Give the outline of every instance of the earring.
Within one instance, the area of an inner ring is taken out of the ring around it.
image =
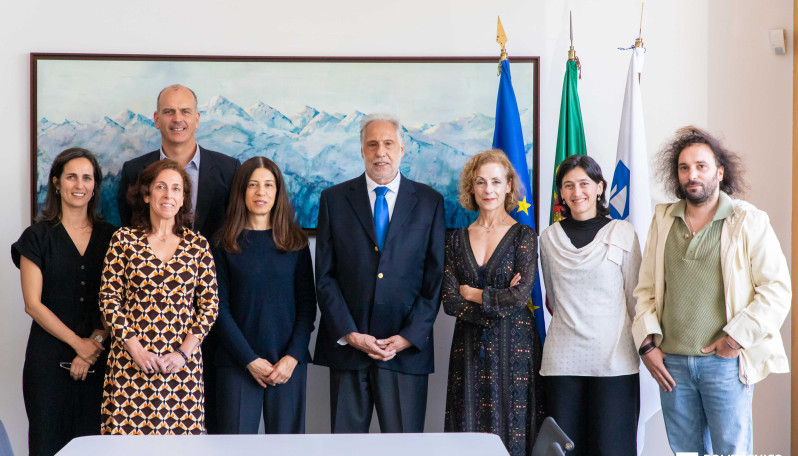
[[[55,192],[57,195],[60,195],[60,189],[56,189]]]

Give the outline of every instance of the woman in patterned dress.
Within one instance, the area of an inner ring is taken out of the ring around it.
[[[512,456],[530,455],[538,427],[543,418],[543,402],[539,374],[541,346],[533,315],[527,304],[536,278],[537,258],[536,233],[528,226],[517,223],[507,212],[516,207],[519,194],[519,183],[513,167],[502,151],[492,150],[477,154],[466,163],[460,178],[460,203],[466,209],[479,211],[476,221],[467,228],[452,231],[447,240],[442,299],[445,312],[457,318],[451,348],[446,406],[445,431],[490,432],[500,436]]]
[[[191,181],[186,172],[174,161],[165,159],[149,165],[128,192],[128,200],[133,209],[132,226],[119,229],[114,235],[106,257],[100,296],[101,308],[112,335],[111,347],[105,377],[101,430],[103,434],[200,434],[205,432],[204,399],[200,342],[210,329],[217,315],[218,301],[215,268],[207,240],[189,229],[191,209]]]
[[[29,454],[33,456],[53,455],[75,437],[98,434],[105,359],[102,342],[108,335],[102,324],[97,303],[103,259],[115,227],[103,221],[97,213],[102,177],[101,169],[93,155],[86,149],[72,148],[60,153],[53,161],[48,180],[45,207],[37,222],[26,229],[11,249],[13,263],[19,268],[26,313],[33,319],[27,345],[23,373],[23,396],[29,424]]]

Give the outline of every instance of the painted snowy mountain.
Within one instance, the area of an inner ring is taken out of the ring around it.
[[[201,119],[197,134],[198,142],[204,147],[224,153],[243,161],[254,156],[262,155],[274,160],[284,172],[289,193],[295,206],[298,221],[304,228],[315,228],[320,194],[323,189],[363,173],[359,133],[360,123],[365,114],[357,110],[347,113],[329,113],[307,106],[296,114],[287,116],[274,107],[262,101],[246,109],[221,96],[213,96],[206,105],[200,105]],[[42,117],[38,124],[37,163],[39,204],[43,202],[50,165],[57,154],[68,147],[83,147],[95,152],[103,170],[101,211],[111,223],[119,224],[116,200],[119,171],[125,161],[160,147],[160,135],[151,118],[129,110],[97,120],[66,120],[59,124]],[[444,195],[447,226],[451,228],[465,226],[475,218],[475,213],[464,210],[457,202],[459,175],[466,160],[476,152],[490,148],[493,136],[494,118],[479,114],[471,114],[439,124],[412,124],[404,132],[406,150],[400,169],[408,178],[430,185]],[[531,113],[521,112],[529,164],[531,159]]]

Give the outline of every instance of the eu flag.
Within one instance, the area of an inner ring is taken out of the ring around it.
[[[529,174],[519,112],[511,80],[510,66],[509,59],[501,60],[501,75],[497,100],[493,144],[493,148],[503,150],[513,166],[520,181],[521,193],[517,209],[510,214],[515,220],[536,229],[531,185],[529,179]],[[541,343],[545,341],[545,327],[539,271],[538,270],[529,305],[534,315]]]

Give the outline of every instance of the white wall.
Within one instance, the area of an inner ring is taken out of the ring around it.
[[[791,25],[793,2],[788,0],[770,1],[757,7],[744,0],[710,0],[709,5],[709,73],[708,128],[722,134],[728,147],[747,156],[747,177],[751,186],[747,199],[769,214],[774,229],[789,260],[790,256],[792,139],[790,134],[793,124],[792,101],[792,46],[793,31]],[[789,455],[790,414],[789,407],[790,388],[788,375],[772,375],[755,386],[754,425],[755,449]],[[767,31],[776,28],[787,28],[788,54],[776,56],[770,48]],[[788,342],[791,332],[789,323],[782,327],[782,337]]]
[[[6,101],[0,115],[0,135],[5,142],[4,164],[0,169],[0,192],[7,195],[0,224],[0,245],[9,246],[29,222],[29,52],[149,53],[168,54],[358,56],[470,56],[499,55],[494,41],[496,16],[500,14],[509,39],[508,50],[511,55],[539,55],[541,59],[541,214],[549,213],[548,197],[568,36],[568,8],[574,11],[575,44],[584,69],[579,86],[588,150],[610,176],[613,169],[621,102],[629,55],[615,48],[631,46],[637,33],[640,3],[628,0],[514,1],[447,0],[382,3],[363,0],[334,2],[219,2],[208,0],[161,2],[142,0],[123,5],[95,0],[64,2],[3,2],[0,8],[0,81]],[[791,56],[773,57],[767,47],[766,30],[780,26],[792,30],[792,2],[784,0],[649,0],[646,5],[643,34],[648,50],[642,85],[650,155],[680,126],[693,122],[726,136],[730,146],[746,155],[752,189],[749,199],[769,211],[785,251],[789,253],[790,237],[789,215],[791,120]],[[21,369],[30,319],[24,313],[16,270],[7,257],[0,264],[0,286],[5,295],[0,304],[0,415],[9,430],[16,454],[26,454],[26,423],[21,394]],[[787,375],[767,379],[755,394],[757,452],[788,454],[789,387]],[[438,372],[431,377],[427,431],[441,431],[451,319],[442,315],[436,326]],[[318,367],[310,370],[308,431],[324,433],[328,430],[326,372]],[[669,454],[660,420],[646,438],[645,455]]]

